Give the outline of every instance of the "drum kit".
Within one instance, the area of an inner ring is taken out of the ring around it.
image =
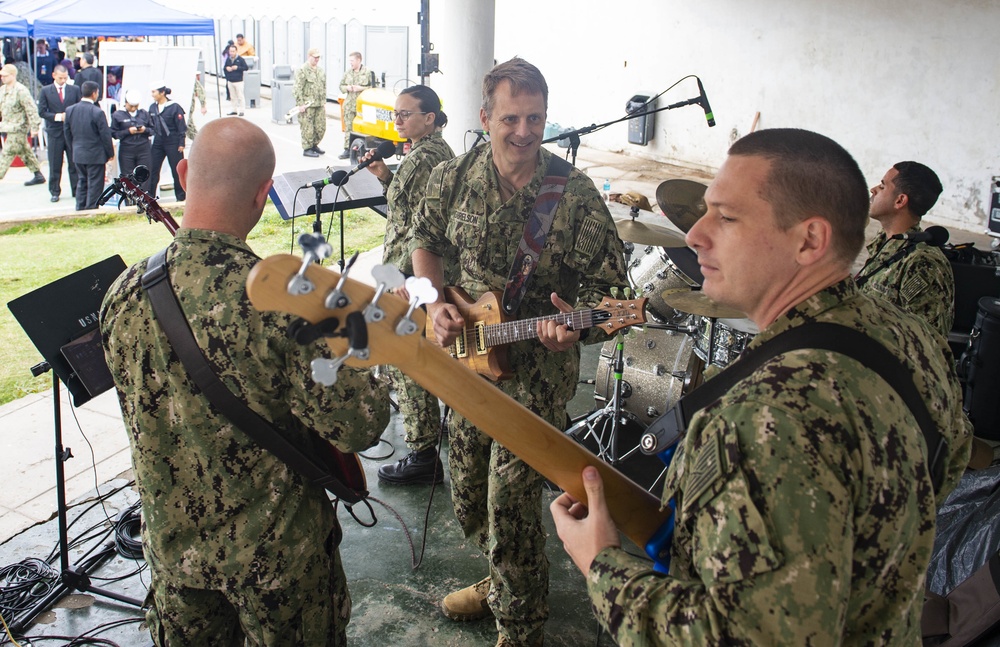
[[[736,359],[759,330],[742,313],[713,302],[699,290],[703,281],[695,252],[687,247],[683,235],[662,225],[638,220],[638,210],[633,207],[627,218],[616,219],[616,228],[625,244],[628,278],[632,288],[647,298],[647,323],[642,330],[634,329],[603,344],[595,382],[596,410],[574,421],[565,432],[654,494],[661,494],[666,469],[657,457],[642,454],[638,442],[648,425],[702,383],[703,372],[710,366],[723,368]],[[656,192],[657,202],[667,219],[685,234],[705,212],[703,197],[706,185],[677,178],[660,184]]]

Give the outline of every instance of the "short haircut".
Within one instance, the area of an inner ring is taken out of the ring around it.
[[[100,87],[96,82],[92,81],[85,81],[81,87],[81,92],[83,97],[90,97],[94,95],[99,91]]]
[[[514,57],[508,61],[494,66],[484,77],[482,89],[482,107],[488,117],[492,116],[495,93],[498,86],[505,80],[510,83],[512,96],[516,96],[522,93],[535,94],[541,94],[547,111],[548,88],[546,81],[537,67],[518,57]]]
[[[68,73],[68,71],[65,65],[59,64],[53,67],[53,73]]]
[[[240,33],[239,33],[235,36],[238,38],[244,38],[244,34]]]
[[[869,208],[869,196],[865,179],[856,161],[843,147],[828,137],[802,129],[766,129],[751,133],[736,141],[729,150],[729,155],[758,156],[771,162],[768,176],[758,195],[772,205],[778,227],[785,230],[810,217],[817,216],[827,219],[832,229],[832,249],[837,258],[848,264],[853,262],[863,246]]]
[[[360,61],[363,60],[362,57],[361,53],[357,51],[355,51],[348,54],[349,58],[352,57],[356,58]]]
[[[896,195],[905,194],[908,199],[907,204],[910,212],[919,218],[926,214],[935,204],[943,189],[941,182],[935,172],[925,165],[914,161],[902,161],[892,167],[899,172],[894,181]]]
[[[435,119],[434,125],[437,127],[443,127],[447,125],[448,121],[447,116],[441,108],[441,102],[436,92],[428,86],[420,85],[414,85],[406,88],[399,93],[402,95],[412,95],[418,102],[419,108],[421,112],[430,113],[435,113]]]
[[[95,60],[94,56],[92,53],[88,52],[84,53],[82,58],[89,64],[87,65],[93,65]]]

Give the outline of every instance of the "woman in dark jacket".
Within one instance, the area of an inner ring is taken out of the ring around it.
[[[149,116],[153,130],[152,157],[149,185],[151,193],[157,193],[159,178],[164,158],[169,162],[174,184],[174,193],[177,201],[185,201],[186,194],[180,183],[176,168],[184,154],[186,129],[185,112],[182,107],[168,98],[172,90],[164,85],[150,91],[155,102],[149,107]]]

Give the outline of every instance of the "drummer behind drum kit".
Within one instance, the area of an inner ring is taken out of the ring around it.
[[[725,367],[741,353],[758,330],[742,313],[712,302],[699,290],[703,280],[695,253],[687,247],[683,236],[665,227],[638,221],[638,210],[633,207],[628,220],[615,220],[619,235],[626,244],[626,261],[630,285],[648,299],[646,328],[604,343],[595,381],[595,399],[599,408],[574,422],[565,432],[654,494],[661,494],[666,469],[659,458],[641,453],[639,440],[647,426],[700,384],[706,366]],[[667,180],[658,186],[655,198],[662,211],[677,228],[686,233],[705,212],[703,197],[707,186],[687,180]],[[636,245],[645,246],[636,253]]]

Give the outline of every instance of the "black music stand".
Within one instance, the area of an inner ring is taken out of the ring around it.
[[[71,449],[62,446],[60,379],[73,397],[73,405],[78,407],[112,387],[113,380],[106,363],[98,327],[100,306],[105,295],[113,282],[126,268],[125,262],[116,255],[39,288],[8,303],[8,307],[45,360],[30,369],[35,377],[51,370],[53,381],[53,404],[59,536],[60,584],[10,625],[13,631],[20,631],[39,613],[71,590],[92,593],[138,607],[142,607],[142,601],[91,586],[88,572],[115,553],[105,550],[87,558],[81,565],[71,566],[69,562],[67,511],[64,469],[64,462],[73,457]]]
[[[308,186],[317,179],[328,178],[337,171],[349,172],[353,166],[331,166],[324,169],[290,172],[273,178],[274,183],[269,192],[269,196],[283,219],[292,220],[303,215],[317,215],[317,206],[320,210],[340,211],[340,268],[343,272],[345,259],[344,242],[344,211],[368,207],[383,217],[388,217],[384,206],[387,202],[381,184],[373,174],[365,170],[355,173],[341,187],[330,183],[322,189],[321,195],[315,195],[316,190]]]

